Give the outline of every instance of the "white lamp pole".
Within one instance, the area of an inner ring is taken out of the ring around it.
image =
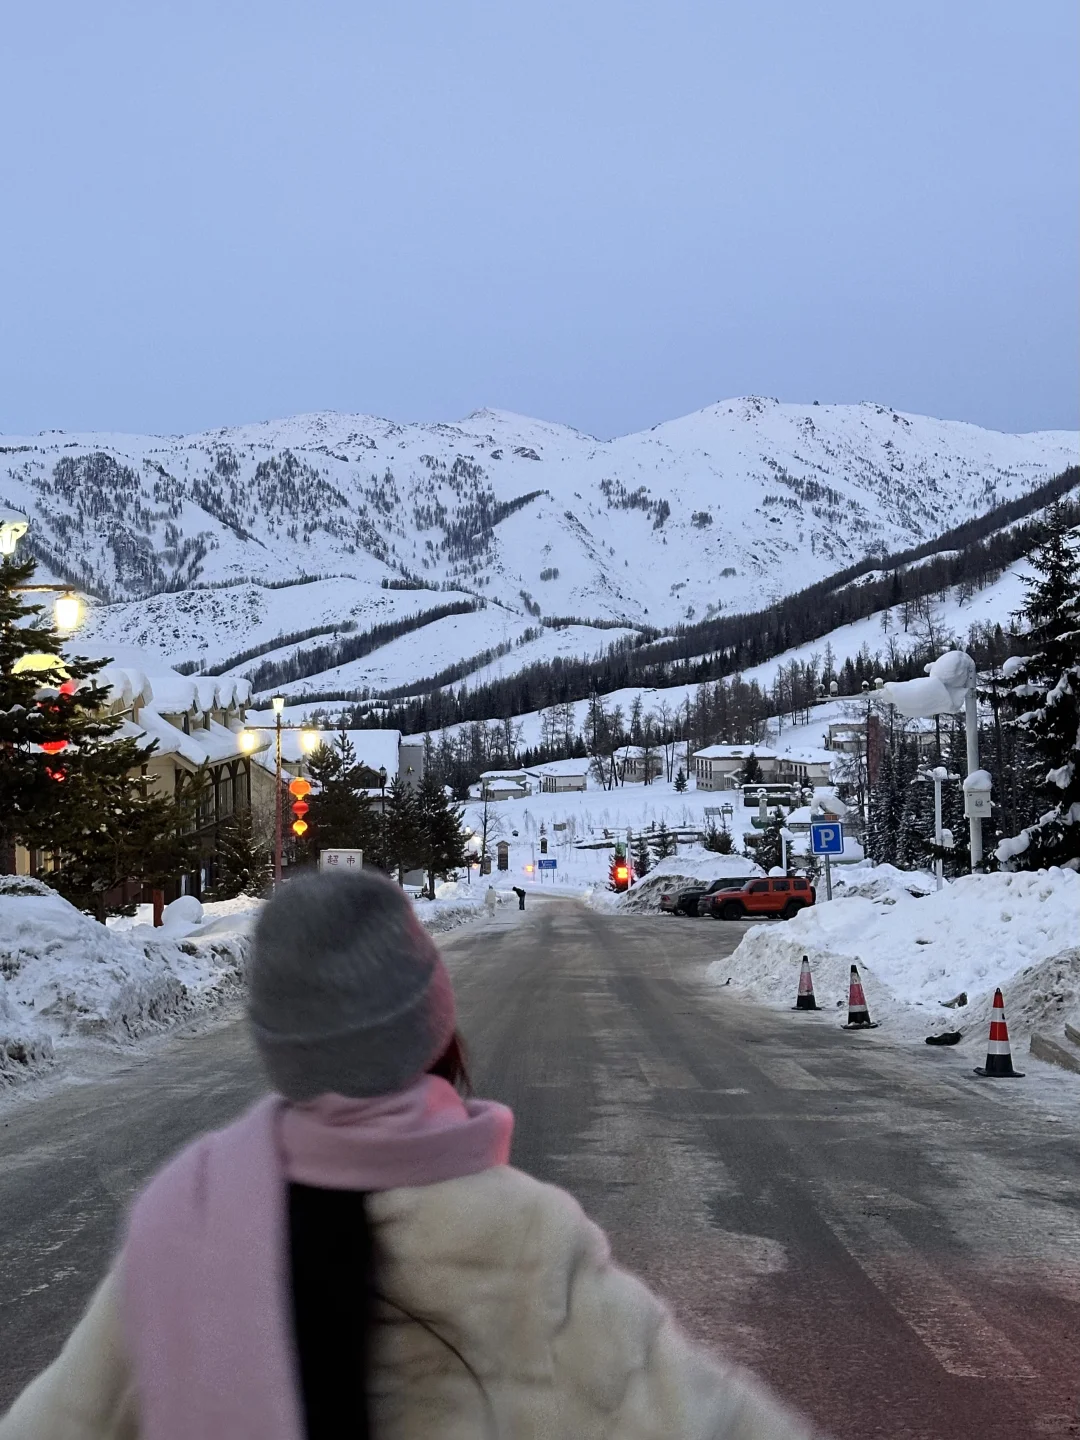
[[[285,696],[275,695],[271,702],[275,718],[276,744],[275,834],[274,887],[280,886],[282,878],[283,824],[281,786],[282,778],[282,714],[285,703]]]

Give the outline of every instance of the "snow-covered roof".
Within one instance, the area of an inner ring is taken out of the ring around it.
[[[575,776],[588,775],[591,761],[587,758],[576,758],[551,761],[528,771],[528,775],[539,776]]]
[[[772,749],[751,745],[722,745],[718,744],[702,748],[694,752],[694,758],[719,759],[746,759],[752,754],[759,759],[772,759],[777,757]]]

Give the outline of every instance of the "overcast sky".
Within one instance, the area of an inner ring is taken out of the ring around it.
[[[1080,193],[1079,9],[1074,0],[905,0],[904,5],[808,0],[572,0],[565,2],[246,0],[51,0],[5,8],[0,119],[0,431],[22,434],[48,427],[176,432],[320,409],[368,411],[402,420],[451,420],[486,405],[567,422],[604,437],[641,428],[735,394],[881,403],[1006,430],[1077,426]]]

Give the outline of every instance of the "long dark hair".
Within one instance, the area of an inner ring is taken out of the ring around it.
[[[468,1066],[468,1058],[464,1041],[459,1032],[455,1031],[445,1050],[429,1068],[428,1073],[448,1081],[463,1095],[472,1095],[473,1088]]]
[[[343,1433],[340,1422],[347,1420],[350,1435],[362,1440],[372,1436],[366,1385],[356,1385],[357,1375],[366,1377],[370,1363],[370,1341],[378,1292],[375,1243],[363,1193],[316,1189],[292,1183],[289,1188],[289,1220],[294,1329],[305,1429],[308,1440],[323,1440]],[[446,1080],[465,1096],[473,1092],[463,1038],[456,1032],[427,1072]],[[407,1315],[450,1348],[476,1382],[489,1409],[488,1429],[492,1424],[489,1401],[482,1382],[463,1355],[420,1316]]]

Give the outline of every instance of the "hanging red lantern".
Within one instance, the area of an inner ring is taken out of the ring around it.
[[[43,752],[50,755],[57,754],[63,751],[67,746],[69,742],[64,739],[56,739],[58,740],[46,741],[41,743],[40,747]]]
[[[67,777],[67,770],[63,767],[58,767],[54,769],[46,766],[45,772],[48,777],[57,782],[63,782]]]
[[[78,682],[72,678],[63,682],[59,687],[59,694],[67,696],[71,696],[76,693]]]
[[[300,800],[294,803],[291,808],[293,813],[296,818],[300,819],[304,817],[310,808],[307,802]]]
[[[290,781],[288,788],[289,792],[299,801],[303,801],[304,797],[310,793],[312,789],[310,782],[300,776]]]

